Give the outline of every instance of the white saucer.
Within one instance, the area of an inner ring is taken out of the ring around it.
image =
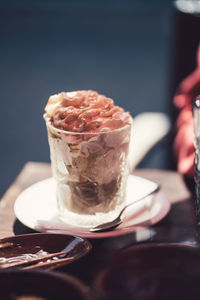
[[[60,233],[78,235],[82,237],[93,238],[98,238],[113,237],[133,232],[156,223],[166,216],[170,209],[170,203],[162,189],[158,193],[153,196],[148,196],[143,200],[127,208],[124,213],[124,220],[122,224],[112,231],[95,233],[89,231],[89,228],[80,227],[68,224],[60,219],[57,207],[56,196],[56,182],[52,177],[32,185],[21,193],[16,200],[14,208],[16,216],[23,224],[32,229],[42,232]],[[155,187],[155,183],[140,177],[132,175],[128,178],[126,202],[129,203],[139,198],[144,195],[147,195]],[[79,218],[80,214],[76,217]]]

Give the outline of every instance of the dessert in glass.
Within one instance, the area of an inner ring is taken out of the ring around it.
[[[56,194],[60,218],[69,224],[84,227],[91,227],[107,221],[113,218],[124,205],[126,193],[126,187],[129,170],[128,159],[130,139],[132,127],[132,119],[129,113],[124,111],[124,109],[115,105],[112,99],[91,90],[82,90],[73,92],[63,92],[50,97],[45,108],[44,118],[46,122],[50,149],[52,172],[57,184],[57,194]]]

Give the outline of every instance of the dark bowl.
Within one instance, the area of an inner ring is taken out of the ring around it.
[[[10,271],[0,271],[0,300],[9,300],[28,299],[49,300],[63,300],[67,299],[86,300],[91,300],[93,299],[90,291],[88,287],[84,285],[81,281],[72,276],[68,274],[61,273],[49,271],[36,270],[32,271]]]
[[[17,268],[17,263],[21,262],[21,267],[24,267],[23,263],[27,261],[31,262],[35,258],[44,258],[43,262],[39,261],[36,263],[32,264],[32,268],[49,269],[53,269],[65,266],[74,262],[80,259],[84,256],[89,253],[92,247],[89,241],[81,237],[70,235],[59,234],[43,233],[37,233],[33,234],[29,234],[13,236],[0,239],[0,257],[6,258],[6,262],[0,261],[0,269],[11,268]],[[54,256],[51,259],[45,260],[46,255]],[[55,252],[57,255],[57,259],[54,259]]]
[[[151,300],[159,299],[166,300],[193,299],[200,299],[200,247],[186,244],[142,244],[130,247],[119,251],[114,257],[107,269],[104,270],[98,277],[95,283],[95,289],[102,299],[122,299]]]

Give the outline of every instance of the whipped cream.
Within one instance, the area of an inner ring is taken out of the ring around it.
[[[52,124],[57,128],[68,131],[77,132],[104,132],[120,128],[130,123],[130,114],[124,111],[124,109],[118,106],[114,105],[114,101],[112,99],[91,90],[82,90],[84,91],[70,92],[64,92],[54,95],[50,97],[47,104],[45,108],[47,115],[51,120]]]

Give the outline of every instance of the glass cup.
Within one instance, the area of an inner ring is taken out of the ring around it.
[[[128,124],[121,128],[106,132],[90,133],[83,133],[69,132],[55,128],[51,123],[49,119],[45,113],[44,118],[46,122],[50,152],[52,172],[57,184],[57,200],[60,218],[69,224],[89,227],[94,226],[107,221],[115,217],[117,213],[124,205],[126,193],[126,186],[129,173],[129,165],[128,160],[129,148],[132,125]]]
[[[195,150],[194,169],[194,173],[195,187],[196,195],[195,204],[196,210],[197,224],[200,225],[200,96],[199,96],[193,100],[193,113],[194,133],[194,146]]]

